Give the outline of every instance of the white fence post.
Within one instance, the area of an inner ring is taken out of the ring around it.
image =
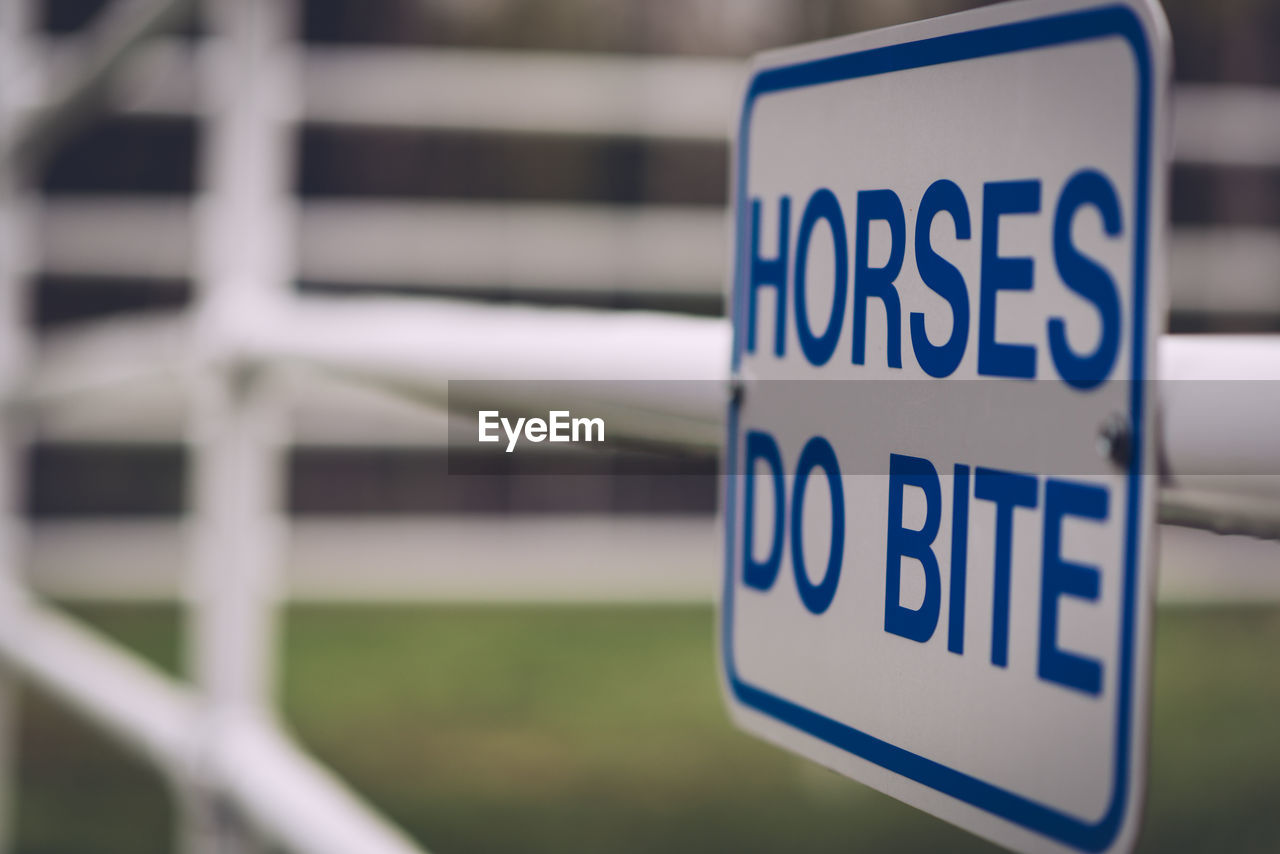
[[[190,640],[195,679],[202,710],[202,775],[218,776],[223,743],[236,726],[270,714],[276,640],[277,577],[284,524],[280,514],[279,413],[262,381],[251,367],[224,366],[196,379],[191,410],[193,433],[192,478],[193,548]],[[216,851],[220,854],[255,849],[242,822],[216,797],[200,791],[187,807],[195,812],[186,844],[192,852]]]
[[[19,415],[10,410],[0,413],[0,620],[7,619],[21,592],[26,533],[22,504],[26,445]],[[13,388],[23,355],[20,343],[26,334],[19,314],[24,280],[13,253],[19,232],[22,204],[11,171],[0,164],[0,390]],[[13,789],[17,758],[16,731],[18,724],[18,689],[16,677],[8,667],[0,665],[0,851],[11,851],[13,839]]]
[[[18,166],[7,157],[0,164],[0,396],[7,397],[20,381],[28,359],[29,334],[25,317],[30,258],[29,199]],[[26,435],[23,416],[7,406],[0,410],[0,620],[8,619],[21,599],[27,535],[24,502]],[[31,0],[8,0],[0,5],[0,150],[7,150],[16,133],[28,74],[33,72],[28,39],[35,13]],[[19,703],[17,676],[8,666],[0,666],[0,851],[13,850],[15,826],[14,801]]]
[[[204,712],[204,775],[218,775],[221,746],[239,724],[271,716],[276,638],[277,573],[284,531],[282,480],[283,413],[270,394],[260,370],[242,358],[257,329],[268,323],[292,278],[289,188],[292,139],[282,108],[293,95],[282,48],[289,26],[289,3],[270,0],[210,0],[203,5],[210,35],[201,70],[207,118],[196,225],[197,341],[206,370],[192,378],[190,504],[193,525],[191,639],[193,669]],[[185,847],[191,852],[246,852],[256,847],[243,821],[212,794],[196,791],[187,805]]]

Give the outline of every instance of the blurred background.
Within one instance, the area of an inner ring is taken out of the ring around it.
[[[754,51],[964,10],[963,0],[334,0],[275,4],[275,61],[259,68],[264,92],[202,93],[198,78],[221,1],[213,0],[111,68],[111,86],[88,93],[75,121],[47,126],[22,161],[23,253],[11,280],[20,284],[12,364],[83,364],[139,339],[166,339],[171,359],[188,340],[165,325],[222,297],[201,287],[239,281],[209,250],[220,244],[278,274],[280,289],[334,313],[325,335],[371,336],[377,311],[412,318],[442,297],[492,304],[723,316],[729,129],[746,58]],[[604,455],[570,489],[548,477],[448,478],[444,415],[401,395],[307,373],[284,377],[272,391],[288,404],[271,414],[274,542],[281,621],[266,633],[278,651],[270,689],[298,740],[423,845],[439,851],[987,850],[967,834],[731,730],[718,695],[712,627],[717,562],[715,454],[688,455],[660,471],[617,475],[619,461]],[[23,561],[30,586],[171,673],[200,667],[183,616],[202,589],[186,572],[197,482],[189,372],[79,394],[24,420],[17,511],[31,524]],[[1280,851],[1280,667],[1280,545],[1165,528],[1157,638],[1152,773],[1143,851]],[[1170,326],[1173,332],[1280,332],[1280,5],[1269,0],[1169,1],[1177,73]],[[31,685],[21,685],[11,807],[16,852],[167,852],[179,837],[173,794],[153,771]],[[0,0],[25,27],[23,67],[4,59],[18,106],[58,92],[119,28],[157,4],[127,0]],[[218,153],[240,126],[217,117],[229,98],[251,95],[272,114],[273,152],[239,171]],[[226,180],[255,213],[223,236],[204,234],[209,180]],[[265,301],[254,334],[287,336]]]

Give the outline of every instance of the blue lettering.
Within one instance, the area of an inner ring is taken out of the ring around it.
[[[966,347],[969,325],[969,305],[967,289],[963,277],[957,268],[934,251],[930,242],[930,232],[933,220],[942,211],[949,213],[955,225],[956,238],[969,240],[971,228],[968,208],[962,192],[955,183],[945,179],[936,181],[927,189],[920,203],[915,230],[915,254],[917,267],[924,284],[945,299],[950,305],[953,319],[951,335],[943,345],[934,345],[927,337],[924,313],[914,311],[910,317],[911,340],[917,361],[925,372],[934,377],[945,377],[954,372],[961,362]]]
[[[1034,508],[1037,504],[1037,478],[1031,475],[978,467],[974,476],[974,497],[996,503],[996,513],[994,582],[991,660],[996,666],[1005,667],[1008,661],[1008,645],[1013,517],[1015,507]]]
[[[1093,304],[1099,315],[1101,329],[1098,344],[1091,354],[1077,355],[1066,340],[1065,321],[1060,317],[1050,319],[1048,325],[1049,346],[1054,364],[1064,381],[1076,389],[1090,389],[1104,381],[1114,365],[1119,349],[1120,323],[1120,303],[1116,284],[1108,272],[1093,260],[1079,252],[1071,241],[1071,229],[1076,211],[1084,205],[1093,205],[1100,213],[1106,235],[1116,238],[1121,232],[1121,216],[1117,196],[1111,183],[1100,172],[1087,170],[1076,173],[1067,183],[1059,199],[1055,215],[1053,244],[1057,269],[1066,286]]]
[[[783,547],[785,502],[781,455],[775,439],[768,433],[752,430],[745,434],[745,458],[742,471],[745,482],[744,490],[743,553],[743,580],[746,585],[765,592],[772,586],[779,571]],[[767,556],[763,561],[757,561],[753,554],[753,536],[755,520],[755,487],[758,477],[755,471],[756,461],[763,461],[770,470],[768,477],[773,489],[774,509],[771,545]]]
[[[845,514],[841,474],[833,448],[827,440],[815,435],[804,446],[797,464],[797,471],[793,489],[793,500],[791,518],[791,541],[793,569],[797,586],[802,602],[811,613],[820,614],[827,610],[835,594],[841,570],[844,548]],[[813,468],[822,468],[826,475],[831,501],[831,533],[828,559],[822,581],[815,585],[808,578],[803,552],[803,506],[808,478]]]
[[[1046,484],[1045,497],[1038,670],[1039,678],[1095,695],[1101,692],[1101,664],[1096,660],[1062,650],[1057,646],[1058,598],[1069,595],[1095,602],[1099,597],[1100,577],[1097,568],[1067,561],[1061,557],[1061,531],[1063,517],[1068,515],[1096,521],[1106,520],[1108,513],[1108,491],[1103,487],[1050,479]]]
[[[841,209],[835,195],[829,189],[821,188],[814,193],[806,206],[798,234],[795,261],[794,294],[797,331],[802,350],[807,360],[814,365],[823,365],[830,359],[835,350],[841,330],[847,292],[848,264],[847,236]],[[813,229],[820,219],[825,219],[829,225],[833,236],[835,268],[832,313],[821,336],[815,336],[810,326],[807,309],[806,276],[808,248]]]
[[[1030,291],[1033,286],[1033,259],[1026,257],[1001,257],[998,252],[999,218],[1003,215],[1038,213],[1040,209],[1040,182],[1036,180],[991,182],[984,185],[983,227],[981,253],[979,326],[977,363],[979,375],[1034,379],[1036,353],[1033,345],[1004,343],[996,340],[996,313],[998,293],[1003,290]]]
[[[879,298],[885,306],[887,341],[887,365],[892,368],[901,368],[901,309],[895,281],[901,270],[905,253],[905,218],[901,202],[893,190],[863,190],[857,194],[853,311],[853,342],[852,363],[865,365],[867,299]],[[884,267],[871,268],[868,261],[869,226],[872,219],[888,222],[891,234],[890,256]]]
[[[777,293],[775,325],[774,352],[777,357],[782,357],[785,351],[786,279],[788,263],[790,198],[782,195],[779,205],[778,254],[772,259],[761,258],[759,245],[760,237],[761,201],[752,199],[752,219],[748,319],[746,348],[748,352],[756,352],[757,303],[758,291],[761,287],[774,287]]]
[[[948,637],[948,651],[963,655],[966,597],[970,470],[968,465],[957,464],[954,469],[952,529]]]
[[[932,546],[938,532],[941,518],[941,491],[937,471],[929,460],[892,453],[890,457],[884,629],[888,632],[922,643],[928,641],[935,631],[940,611],[940,570]],[[913,558],[919,562],[924,572],[925,594],[920,607],[914,610],[900,605],[902,557]],[[920,530],[905,529],[902,524],[903,490],[907,485],[922,490],[926,500],[926,518]]]

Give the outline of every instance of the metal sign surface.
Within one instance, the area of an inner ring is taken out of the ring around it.
[[[741,727],[1019,851],[1127,851],[1136,837],[1144,779],[1156,495],[1152,387],[1156,339],[1163,327],[1168,39],[1160,10],[1140,0],[1109,4],[1031,0],[765,54],[757,60],[743,101],[733,171],[736,242],[732,288],[735,394],[728,416],[724,578],[720,615],[722,677],[732,716]]]

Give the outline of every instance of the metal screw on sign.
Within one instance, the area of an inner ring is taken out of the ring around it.
[[[1100,455],[1108,460],[1118,468],[1126,468],[1131,461],[1132,449],[1132,434],[1128,419],[1118,414],[1114,414],[1100,426],[1096,442],[1096,446]]]

